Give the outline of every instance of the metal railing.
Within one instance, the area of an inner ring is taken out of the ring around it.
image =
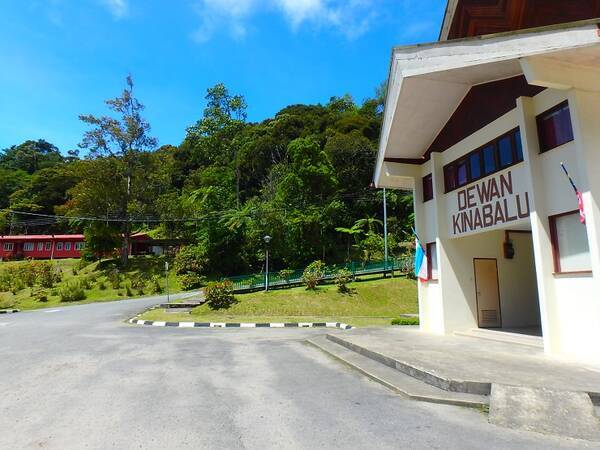
[[[405,274],[411,271],[413,266],[413,257],[405,257],[403,258],[391,259],[387,261],[361,262],[355,262],[326,266],[322,281],[332,280],[340,270],[345,269],[349,271],[353,277],[372,274],[379,274],[397,272]],[[304,269],[297,269],[295,270],[285,270],[269,273],[268,280],[269,288],[283,288],[295,286],[303,283],[302,279],[303,275]],[[265,288],[265,273],[255,274],[227,277],[223,277],[222,280],[229,280],[233,285],[234,292],[240,292],[260,290]]]

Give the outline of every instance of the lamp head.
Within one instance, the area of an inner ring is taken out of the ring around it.
[[[267,235],[263,237],[264,242],[267,244],[269,244],[272,238],[271,236]]]

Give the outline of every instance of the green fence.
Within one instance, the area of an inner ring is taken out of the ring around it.
[[[406,258],[391,259],[387,261],[376,261],[367,263],[363,262],[353,262],[344,264],[332,265],[326,267],[323,280],[330,280],[334,278],[337,272],[344,268],[348,270],[354,277],[362,275],[385,273],[396,271],[403,273],[407,273],[412,270],[413,262],[413,257],[404,257]],[[265,288],[266,275],[263,273],[257,274],[228,277],[224,277],[223,280],[227,279],[233,283],[234,291],[238,292],[260,290]],[[269,288],[281,288],[302,284],[303,269],[296,270],[285,270],[278,272],[273,272],[269,273]]]

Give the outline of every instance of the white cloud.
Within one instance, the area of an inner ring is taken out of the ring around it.
[[[128,0],[102,0],[102,2],[109,11],[116,19],[120,19],[128,15],[129,7]]]
[[[217,30],[224,27],[228,30],[230,35],[236,39],[243,38],[248,32],[248,23],[255,14],[266,12],[281,14],[293,30],[297,30],[303,26],[311,26],[315,28],[332,28],[349,39],[354,39],[367,32],[376,16],[374,5],[375,0],[197,0],[196,9],[201,21],[200,25],[193,35],[194,40],[200,43],[208,41]]]

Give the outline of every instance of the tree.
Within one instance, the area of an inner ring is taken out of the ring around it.
[[[195,124],[187,129],[186,139],[182,145],[183,151],[179,156],[188,159],[183,164],[193,164],[192,168],[197,168],[208,165],[214,165],[227,166],[236,161],[240,144],[234,141],[239,134],[244,128],[247,116],[247,105],[243,96],[230,94],[226,86],[221,82],[207,90],[205,98],[207,102],[202,118]],[[239,207],[240,201],[239,195],[240,173],[237,163],[235,167],[236,175],[236,198]]]
[[[87,225],[84,231],[85,241],[86,245],[84,253],[85,254],[99,258],[101,258],[106,255],[110,255],[118,246],[121,239],[118,227],[102,222],[92,222]]]
[[[26,172],[19,169],[9,169],[0,167],[0,210],[8,207],[10,203],[10,197],[13,193],[27,185],[30,177]]]
[[[117,117],[106,116],[98,117],[91,115],[80,115],[80,119],[92,128],[85,132],[80,147],[89,150],[89,158],[111,158],[114,163],[114,172],[112,178],[108,178],[104,181],[112,180],[121,186],[122,195],[119,201],[114,201],[117,213],[122,222],[121,263],[126,266],[128,260],[131,231],[130,214],[134,199],[132,194],[135,186],[139,185],[143,178],[142,161],[142,153],[155,148],[158,140],[150,136],[150,125],[142,116],[144,107],[136,98],[133,93],[134,83],[130,75],[126,79],[126,86],[120,96],[106,101],[107,106]]]
[[[74,166],[63,166],[65,165],[41,169],[34,173],[23,187],[12,194],[10,198],[11,208],[18,211],[37,212],[48,214],[53,214],[55,207],[62,205],[67,201],[67,191],[77,184],[79,180],[79,175],[71,168]]]
[[[9,169],[21,170],[31,174],[41,169],[55,166],[65,162],[57,147],[42,139],[35,141],[29,140],[19,145],[11,147],[0,152],[0,166]]]

